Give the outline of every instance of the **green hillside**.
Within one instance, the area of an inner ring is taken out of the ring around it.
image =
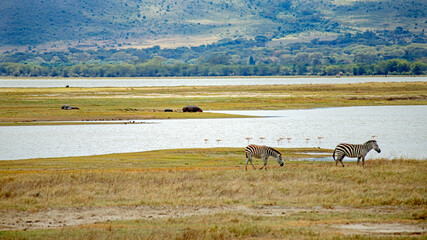
[[[425,34],[427,23],[427,2],[423,0],[212,0],[129,0],[122,1],[102,0],[3,0],[0,6],[0,76],[33,77],[45,76],[78,77],[224,76],[307,75],[319,76],[344,75],[348,76],[365,75],[427,75],[427,38]]]
[[[421,33],[426,27],[427,2],[422,0],[387,0],[383,1],[369,0],[364,1],[352,0],[128,0],[124,1],[104,0],[3,0],[0,6],[0,51],[33,49],[42,50],[61,50],[69,47],[90,48],[147,47],[157,45],[164,47],[171,47],[207,44],[226,38],[251,38],[262,36],[279,41],[286,41],[291,35],[297,37],[301,34],[311,33],[311,36],[329,39],[337,34],[348,32],[352,33],[363,32],[367,30],[395,30],[396,28]]]

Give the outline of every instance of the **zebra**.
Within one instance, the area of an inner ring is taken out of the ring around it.
[[[246,156],[247,158],[245,166],[245,170],[247,171],[247,165],[249,161],[254,169],[256,169],[255,168],[252,162],[252,157],[261,158],[263,159],[264,165],[259,169],[265,168],[266,171],[267,169],[267,158],[271,156],[275,158],[281,167],[285,164],[283,162],[281,153],[275,149],[267,146],[262,146],[256,145],[250,144],[252,145],[248,145],[245,149]]]
[[[376,140],[370,140],[362,144],[352,144],[342,143],[338,145],[335,149],[333,153],[333,158],[335,161],[337,167],[338,162],[340,162],[344,168],[344,165],[342,161],[345,156],[350,157],[348,158],[353,158],[357,157],[357,164],[359,164],[360,160],[361,159],[362,159],[362,163],[364,168],[364,163],[365,157],[370,150],[373,149],[380,153],[381,151],[378,145]],[[335,156],[336,154],[337,158],[335,160]]]

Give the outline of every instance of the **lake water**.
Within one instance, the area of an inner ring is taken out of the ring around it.
[[[299,84],[325,84],[348,83],[379,82],[410,82],[427,81],[427,77],[344,77],[340,78],[330,77],[308,77],[304,78],[282,77],[270,77],[266,78],[260,77],[251,77],[247,78],[113,78],[104,78],[92,79],[88,78],[82,79],[75,79],[71,78],[67,79],[0,79],[0,88],[37,88],[64,87],[68,85],[71,87],[141,87],[164,86],[209,86],[232,85],[276,85]]]
[[[306,110],[232,111],[221,111],[221,112],[263,116],[263,118],[213,119],[163,120],[153,120],[146,124],[112,124],[90,125],[34,126],[0,126],[0,160],[94,155],[101,154],[147,151],[161,149],[215,147],[245,147],[248,143],[245,137],[251,137],[250,143],[289,148],[302,147],[318,147],[332,149],[339,143],[343,142],[352,143],[363,143],[374,136],[383,152],[379,154],[371,150],[366,159],[379,158],[408,158],[427,159],[427,106],[367,106],[363,107],[326,108]],[[277,141],[280,137],[285,138],[281,142]],[[290,143],[286,138],[291,137]],[[261,141],[260,137],[266,138]]]

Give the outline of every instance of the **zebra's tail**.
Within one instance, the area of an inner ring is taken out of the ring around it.
[[[334,149],[333,153],[333,157],[334,161],[336,161],[335,156],[336,149]]]

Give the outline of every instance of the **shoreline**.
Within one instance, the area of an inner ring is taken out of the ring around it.
[[[42,76],[33,77],[23,76],[25,77],[7,76],[0,76],[0,80],[5,79],[20,79],[24,80],[29,79],[62,79],[66,80],[75,79],[131,79],[200,79],[198,78],[205,79],[212,79],[235,78],[372,78],[376,77],[380,78],[395,77],[427,77],[427,75],[358,75],[335,77],[337,76],[329,76],[307,75],[271,75],[267,76],[185,76],[181,77],[177,76],[169,77],[155,77],[157,76],[149,77],[61,77],[63,76],[58,77]]]
[[[424,184],[427,161],[409,160],[368,160],[365,168],[352,163],[343,168],[329,162],[286,161],[282,168],[273,160],[268,161],[268,170],[257,170],[263,163],[258,158],[254,163],[257,169],[244,170],[244,153],[243,149],[215,148],[211,149],[195,149],[173,150],[69,158],[41,159],[2,163],[0,198],[0,238],[86,239],[95,236],[103,238],[133,238],[136,230],[144,238],[170,239],[189,230],[208,235],[216,229],[219,234],[242,232],[240,236],[247,238],[255,236],[244,227],[249,226],[265,236],[273,233],[283,239],[291,232],[296,239],[311,238],[315,235],[320,239],[345,236],[360,237],[373,235],[377,237],[413,237],[422,239],[427,234],[425,218],[426,190]],[[291,151],[280,149],[284,155],[290,156],[305,149]]]
[[[203,86],[195,87],[189,86],[167,87],[140,87],[130,88],[126,87],[56,88],[0,88],[3,98],[0,102],[0,126],[11,125],[29,125],[33,122],[72,121],[90,121],[102,119],[131,121],[161,119],[222,118],[237,117],[224,114],[209,113],[209,111],[228,110],[271,110],[308,109],[330,107],[370,106],[401,105],[427,105],[427,81],[419,82],[406,82],[380,83],[376,82],[347,84],[311,84],[232,86]],[[181,113],[181,109],[187,105],[197,105],[207,112],[199,113]],[[60,110],[63,104],[79,107],[81,110]],[[164,109],[172,109],[173,113],[164,112]]]

